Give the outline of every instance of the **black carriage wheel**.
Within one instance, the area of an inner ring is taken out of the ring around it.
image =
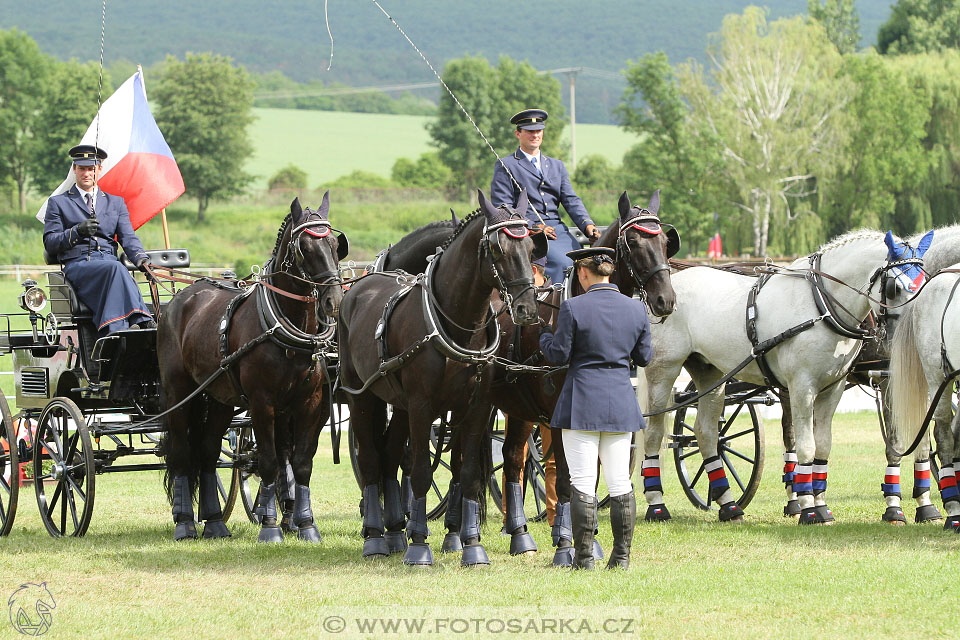
[[[41,519],[49,534],[54,537],[83,536],[87,530],[92,516],[95,494],[95,467],[93,451],[86,421],[81,411],[73,401],[60,396],[51,400],[40,414],[33,443],[33,469],[34,483]]]
[[[762,475],[765,445],[762,423],[748,394],[729,395],[729,390],[721,420],[718,452],[723,463],[734,498],[741,508],[745,508],[757,493]],[[716,508],[709,496],[709,480],[705,472],[703,457],[700,452],[693,424],[686,423],[687,407],[676,410],[672,435],[675,464],[682,489],[692,504],[705,511]],[[685,393],[696,392],[692,381],[686,388]],[[742,414],[745,407],[748,415]]]
[[[527,443],[528,449],[523,472],[523,493],[525,506],[528,499],[532,499],[534,514],[529,520],[537,522],[542,521],[547,518],[546,501],[545,478],[541,435],[541,427],[537,425],[529,437]],[[488,488],[498,510],[502,513],[503,505],[501,484],[503,464],[502,448],[504,441],[504,429],[497,425],[497,415],[496,411],[491,418],[492,448],[493,469],[488,481]]]
[[[239,447],[239,440],[240,428],[231,427],[223,437],[221,445],[221,451],[218,462],[217,474],[218,492],[222,507],[223,522],[227,522],[232,515],[240,489],[240,483],[239,474],[234,473]]]
[[[253,432],[252,427],[242,427],[237,430],[237,440],[232,485],[236,487],[236,493],[241,502],[248,520],[254,524],[260,524],[260,519],[255,510],[259,498],[260,484],[257,469],[256,443]]]
[[[7,536],[12,528],[16,513],[20,482],[19,477],[19,457],[16,436],[13,426],[13,420],[6,400],[0,393],[0,417],[3,423],[0,429],[0,536]]]

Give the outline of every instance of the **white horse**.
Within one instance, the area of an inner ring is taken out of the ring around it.
[[[930,432],[927,431],[914,453],[914,476],[912,496],[917,506],[914,520],[918,523],[939,521],[943,516],[930,499],[931,479],[931,468],[930,459],[931,445]],[[886,506],[882,519],[893,524],[906,524],[906,519],[902,510],[900,488],[900,467],[901,457],[898,452],[909,444],[895,441],[887,442],[885,454],[887,463],[881,488],[883,492]],[[933,274],[960,261],[960,224],[936,229],[932,242],[923,257],[924,267],[928,274]],[[886,314],[885,343],[881,346],[887,355],[897,326],[903,313],[913,305],[907,305],[906,309],[894,309]],[[936,431],[942,433],[950,424],[952,412],[949,394],[945,394],[935,415]],[[918,234],[907,239],[909,244],[918,246],[925,234]],[[889,401],[884,400],[884,418],[889,422],[893,421],[889,411]],[[886,383],[881,380],[881,389],[885,391]]]
[[[682,367],[687,369],[699,391],[710,387],[755,352],[746,328],[747,315],[754,314],[758,342],[768,341],[809,320],[813,325],[764,353],[768,372],[775,380],[767,380],[756,359],[735,375],[738,379],[763,385],[773,383],[787,389],[796,436],[797,463],[794,481],[803,524],[826,523],[834,519],[826,503],[827,469],[831,443],[831,420],[843,391],[845,377],[863,342],[857,328],[871,310],[868,294],[891,266],[892,251],[904,244],[877,231],[856,231],[833,240],[813,256],[795,261],[789,268],[771,277],[757,292],[753,311],[748,311],[748,298],[759,279],[701,266],[684,270],[671,277],[678,301],[674,313],[652,328],[655,358],[645,369],[650,412],[656,412],[673,404],[673,385]],[[710,482],[710,499],[720,506],[720,521],[740,520],[743,512],[732,497],[718,446],[718,426],[724,403],[724,385],[700,398],[694,429]],[[669,519],[659,480],[659,452],[664,440],[665,414],[651,416],[645,434],[644,493],[648,503],[647,520]],[[828,315],[819,309],[813,294],[811,260],[819,255],[819,269],[849,286],[824,278],[819,286],[834,311]],[[842,326],[835,328],[830,317]]]
[[[945,273],[933,278],[918,297],[908,305],[900,317],[891,347],[889,394],[893,420],[899,442],[910,443],[915,437],[934,395],[946,376],[945,371],[952,371],[960,367],[960,274]],[[945,528],[960,532],[960,494],[957,487],[957,449],[956,424],[952,424],[951,389],[946,389],[934,412],[934,428],[939,466],[939,487],[947,516]],[[929,431],[924,438],[929,456]],[[960,264],[953,264],[950,269],[960,269]]]

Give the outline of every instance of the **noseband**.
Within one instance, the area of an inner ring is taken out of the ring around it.
[[[639,290],[641,299],[646,300],[647,295],[645,286],[653,276],[662,271],[669,272],[670,268],[668,262],[660,262],[643,273],[638,275],[633,268],[631,257],[631,250],[625,236],[626,231],[632,227],[643,233],[652,236],[661,235],[663,225],[657,215],[646,209],[640,208],[637,215],[622,223],[618,231],[617,248],[618,254],[622,253],[629,272],[635,284]],[[640,225],[645,222],[654,223],[659,227],[654,231]]]

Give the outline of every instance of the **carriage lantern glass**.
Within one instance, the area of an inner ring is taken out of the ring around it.
[[[19,306],[26,311],[33,313],[37,313],[45,307],[47,300],[47,296],[43,290],[37,286],[37,282],[31,279],[28,279],[21,283],[25,290],[19,297]]]

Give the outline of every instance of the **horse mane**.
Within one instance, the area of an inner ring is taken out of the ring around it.
[[[395,244],[389,250],[396,251],[402,252],[406,249],[406,245],[418,241],[421,233],[433,229],[447,228],[454,229],[456,223],[452,220],[444,219],[430,222],[410,232],[404,236]]]
[[[286,216],[283,221],[279,229],[275,246],[271,254],[271,258],[276,258],[277,253],[279,249],[283,236],[289,225],[292,218],[292,210]]]
[[[884,233],[876,230],[860,228],[837,237],[820,247],[819,252],[826,253],[833,250],[852,243],[864,240],[874,240],[884,238]]]
[[[478,217],[482,215],[482,210],[478,207],[478,208],[465,217],[459,224],[450,237],[441,246],[442,249],[446,249],[462,232],[468,225],[471,222]]]

